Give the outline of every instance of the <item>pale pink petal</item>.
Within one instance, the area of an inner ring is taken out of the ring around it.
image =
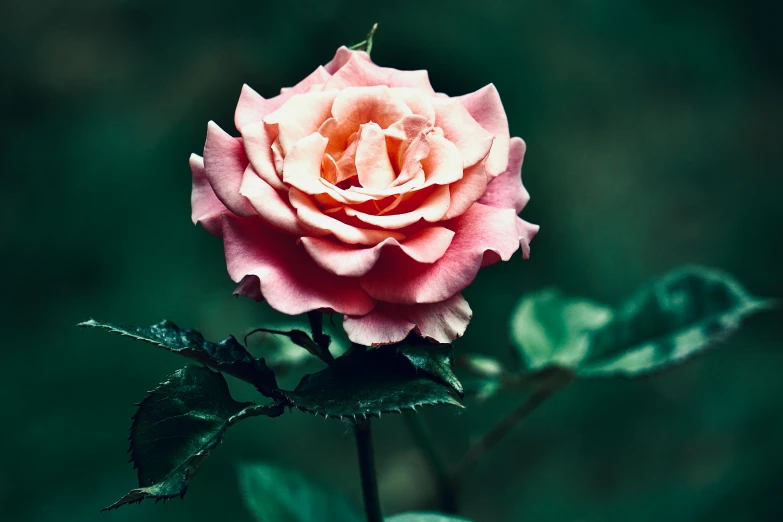
[[[431,100],[430,102],[431,95],[417,88],[396,87],[390,89],[393,96],[402,100],[411,110],[413,114],[423,116],[431,126],[435,123],[435,113]]]
[[[349,244],[375,245],[388,238],[394,238],[401,242],[406,235],[388,230],[372,230],[355,227],[323,213],[313,202],[308,195],[292,186],[289,193],[289,199],[294,208],[296,208],[299,219],[304,223],[315,228],[329,231],[338,239]]]
[[[275,167],[275,161],[272,150],[272,145],[274,138],[269,132],[266,126],[262,121],[246,124],[242,129],[243,142],[247,156],[254,169],[263,180],[274,188],[280,190],[285,189],[285,185],[280,178]]]
[[[315,310],[332,310],[336,312],[357,315],[367,314],[376,304],[359,286],[355,278],[343,278],[330,273],[318,266],[297,243],[294,237],[276,231],[257,218],[238,218],[229,214],[223,214],[223,235],[228,272],[233,280],[242,283],[236,290],[253,298],[261,296],[275,309],[285,314],[296,315]],[[251,285],[257,277],[258,293]]]
[[[284,99],[277,97],[270,99],[265,99],[249,86],[245,84],[242,88],[235,112],[235,125],[237,130],[241,132],[244,126],[252,123],[259,122],[268,114],[276,110],[282,105]]]
[[[520,138],[516,137],[511,139],[508,167],[506,171],[490,181],[483,196],[477,202],[500,208],[514,208],[517,213],[521,212],[529,200],[529,194],[522,184],[521,173],[522,164],[525,151],[525,142]]]
[[[326,188],[321,182],[321,165],[328,140],[316,131],[296,142],[284,159],[283,172],[283,181],[309,194],[316,194],[325,192]]]
[[[516,214],[513,209],[500,209],[475,203],[466,213],[448,224],[456,233],[449,248],[442,258],[432,264],[418,263],[392,249],[378,261],[373,269],[360,279],[362,287],[373,297],[380,301],[403,304],[432,303],[446,300],[469,285],[477,275],[486,252],[507,261],[520,245]]]
[[[340,66],[333,74],[331,78],[324,84],[324,89],[335,89],[340,90],[354,86],[367,86],[388,85],[387,81],[389,74],[366,58],[366,53],[361,53],[353,52]],[[329,64],[326,69],[329,70]]]
[[[510,137],[507,117],[498,92],[493,84],[490,84],[474,92],[457,98],[462,103],[473,118],[485,129],[495,136],[490,153],[487,159],[486,169],[491,178],[507,170],[509,151],[509,143]]]
[[[451,193],[451,205],[443,219],[450,219],[463,214],[484,194],[488,185],[488,178],[484,168],[484,162],[480,162],[464,170],[463,177],[449,186]]]
[[[436,114],[436,126],[442,128],[445,137],[457,146],[463,158],[463,167],[468,167],[474,165],[485,158],[490,150],[494,139],[493,135],[482,127],[470,114],[458,99],[446,98],[447,99],[433,98],[433,103]]]
[[[429,145],[429,154],[420,161],[425,174],[425,182],[421,188],[425,188],[432,185],[445,185],[453,183],[457,181],[463,177],[463,173],[462,158],[458,148],[451,142],[444,137],[431,132],[426,138]]]
[[[433,263],[442,257],[447,250],[455,233],[443,227],[431,227],[420,230],[401,243],[392,237],[371,248],[359,248],[339,243],[332,240],[310,237],[302,237],[301,241],[310,256],[323,268],[337,275],[356,277],[366,274],[375,264],[382,254],[383,249],[390,247],[396,247],[410,258],[422,263]]]
[[[282,231],[298,236],[305,235],[325,235],[327,231],[321,231],[305,225],[300,222],[295,211],[288,202],[282,199],[279,193],[257,175],[252,166],[248,166],[244,174],[242,183],[239,190],[240,194],[246,197],[261,218],[271,225]]]
[[[264,122],[270,125],[276,125],[278,130],[278,139],[282,151],[284,155],[288,154],[295,143],[301,139],[314,133],[330,115],[331,108],[337,94],[334,90],[324,92],[313,92],[291,96],[280,108],[264,118]]]
[[[389,68],[381,68],[387,72],[386,85],[393,87],[409,87],[417,89],[433,97],[435,92],[430,82],[427,70],[420,70],[406,71]]]
[[[397,214],[368,214],[349,207],[344,208],[345,213],[349,216],[355,217],[365,223],[388,230],[393,230],[407,227],[421,220],[429,222],[436,222],[441,220],[449,209],[450,193],[448,186],[438,186],[433,191],[417,208],[409,212]]]
[[[530,243],[537,234],[540,228],[539,225],[535,225],[528,222],[517,217],[517,225],[518,233],[522,250],[523,256],[527,260],[530,256]]]
[[[351,87],[341,90],[334,100],[331,110],[331,115],[338,121],[340,126],[344,126],[352,132],[358,130],[360,125],[371,121],[376,123],[382,128],[386,128],[406,116],[412,114],[411,109],[401,100],[392,95],[389,88],[385,86],[375,86],[373,87]]]
[[[355,162],[359,180],[362,186],[377,189],[384,189],[392,183],[396,176],[393,168],[390,162],[384,134],[380,126],[373,121],[362,125],[356,151]]]
[[[191,201],[192,211],[191,215],[193,224],[200,223],[210,233],[219,237],[222,236],[222,221],[221,214],[228,211],[216,196],[205,175],[203,159],[196,154],[192,154],[189,161],[192,172],[192,184]]]
[[[371,61],[369,56],[366,52],[362,51],[351,50],[344,46],[337,49],[335,56],[331,61],[324,66],[325,71],[331,75],[333,75],[349,61],[354,55],[358,60],[363,60],[367,62]]]
[[[428,304],[402,305],[379,302],[369,314],[360,317],[346,316],[342,324],[350,340],[355,343],[365,345],[391,344],[402,341],[412,331],[423,337],[441,343],[450,343],[463,335],[472,317],[472,312],[467,302],[460,293],[443,302]]]
[[[255,213],[249,202],[239,194],[239,187],[248,162],[241,139],[235,138],[226,133],[214,122],[210,121],[208,125],[207,136],[204,151],[205,174],[218,199],[233,213],[242,216],[249,216]]]

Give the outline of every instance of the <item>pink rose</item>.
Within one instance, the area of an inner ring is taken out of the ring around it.
[[[236,108],[235,124],[242,137],[234,138],[210,121],[203,156],[192,155],[192,219],[223,239],[229,276],[239,284],[236,293],[267,302],[276,310],[293,315],[315,310],[345,314],[344,327],[351,341],[368,346],[402,341],[411,331],[440,342],[450,342],[463,334],[473,313],[460,292],[473,281],[481,267],[508,260],[521,245],[523,256],[529,257],[529,243],[539,228],[516,217],[530,198],[519,177],[526,144],[519,138],[510,139],[506,115],[494,85],[454,99],[434,92],[426,71],[403,71],[375,66],[366,53],[341,47],[333,60],[278,96],[267,100],[245,85]]]

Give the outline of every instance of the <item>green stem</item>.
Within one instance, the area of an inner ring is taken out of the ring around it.
[[[376,472],[374,459],[372,437],[370,419],[354,424],[354,430],[357,443],[358,456],[364,503],[367,522],[383,522],[382,514],[380,504]]]
[[[571,379],[571,375],[563,374],[554,377],[548,384],[543,386],[531,394],[528,398],[493,427],[476,443],[472,446],[460,462],[452,475],[452,483],[455,489],[459,487],[467,474],[474,469],[484,455],[494,448],[513,428],[556,392],[566,385]]]
[[[457,512],[457,505],[455,492],[448,472],[444,463],[437,451],[427,428],[419,413],[405,410],[404,419],[415,442],[423,453],[434,479],[438,498],[439,508],[446,513],[452,514]]]
[[[307,313],[308,320],[312,331],[313,340],[323,351],[327,364],[331,364],[333,362],[333,358],[330,352],[329,348],[331,341],[331,337],[323,332],[323,314],[318,311],[311,311]]]

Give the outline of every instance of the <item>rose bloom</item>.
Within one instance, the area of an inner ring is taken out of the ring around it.
[[[229,276],[239,284],[236,293],[267,302],[277,311],[293,315],[315,310],[345,314],[344,328],[351,341],[367,346],[401,341],[411,332],[439,342],[450,342],[463,334],[473,314],[460,292],[474,280],[480,268],[510,258],[520,246],[525,259],[538,228],[516,216],[530,199],[519,177],[526,144],[519,138],[510,139],[506,114],[493,84],[458,98],[434,92],[426,71],[404,71],[376,66],[366,53],[341,47],[331,62],[318,68],[297,85],[268,100],[244,85],[235,114],[235,124],[241,137],[233,137],[210,121],[203,156],[192,155],[192,220],[223,239]]]

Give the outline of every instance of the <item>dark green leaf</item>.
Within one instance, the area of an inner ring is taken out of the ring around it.
[[[306,332],[297,329],[287,330],[281,330],[265,328],[256,328],[245,336],[245,342],[250,335],[257,333],[265,333],[287,337],[292,343],[301,348],[303,348],[312,355],[318,358],[329,365],[334,359],[329,350],[317,344]],[[328,336],[322,336],[330,341],[325,342],[324,346],[328,346],[331,341]]]
[[[363,518],[356,507],[345,497],[311,481],[295,472],[264,464],[245,464],[240,467],[239,474],[240,487],[244,501],[256,521],[261,522],[362,522]]]
[[[415,367],[411,360],[411,354],[394,345],[368,350],[362,347],[357,347],[335,361],[331,366],[317,373],[305,376],[293,392],[283,392],[292,405],[304,411],[325,417],[348,418],[354,419],[411,409],[424,405],[449,404],[460,406],[460,392],[447,382],[451,377],[444,378],[441,373],[444,354],[438,350],[433,350],[432,355],[436,362],[425,362],[425,352],[416,350],[414,359],[419,362]]]
[[[412,512],[410,513],[400,514],[385,518],[385,522],[471,522],[467,519],[454,516],[435,513]]]
[[[454,366],[452,354],[452,345],[432,343],[424,340],[417,340],[413,342],[406,341],[397,345],[399,353],[403,355],[419,371],[425,373],[451,387],[461,395],[464,393],[462,385],[454,373]]]
[[[557,290],[546,290],[522,299],[513,315],[511,326],[512,339],[526,369],[535,371],[553,365],[569,368],[576,367],[588,351],[588,338],[586,334],[605,325],[612,318],[612,311],[607,307],[582,299],[564,298]]]
[[[616,375],[635,376],[681,362],[703,350],[717,341],[723,340],[736,329],[745,317],[772,307],[773,301],[751,296],[734,278],[723,272],[697,267],[687,267],[670,273],[642,290],[618,308],[613,320],[590,335],[590,352],[579,367],[578,374],[585,376],[605,376]]]
[[[226,429],[237,421],[252,415],[276,416],[282,413],[283,406],[256,406],[251,403],[239,403],[231,397],[226,381],[221,374],[202,366],[189,365],[174,374],[154,390],[141,402],[134,416],[129,439],[131,459],[138,471],[139,488],[132,490],[118,501],[103,510],[112,509],[149,498],[165,500],[178,496],[183,497],[190,482],[212,450],[219,444]]]
[[[277,385],[274,373],[266,365],[263,359],[254,358],[233,336],[216,343],[206,341],[200,332],[189,329],[182,329],[168,319],[149,327],[123,326],[110,323],[102,323],[91,319],[78,325],[84,327],[101,328],[137,340],[148,342],[253,384],[264,396],[275,397],[277,392]]]

